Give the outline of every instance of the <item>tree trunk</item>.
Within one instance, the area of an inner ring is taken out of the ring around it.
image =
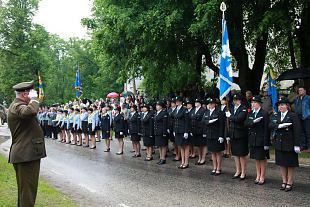
[[[310,22],[310,0],[305,0],[304,6],[301,15],[301,23],[299,37],[300,35],[300,42],[301,64],[301,68],[310,68]],[[304,83],[307,89],[309,90],[307,90],[309,93],[310,85],[310,81],[304,81]]]

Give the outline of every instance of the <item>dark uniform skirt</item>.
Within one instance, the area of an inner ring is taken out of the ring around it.
[[[88,126],[88,134],[91,135],[95,135],[95,131],[92,130],[92,123],[89,123]]]
[[[155,141],[154,137],[147,136],[143,136],[143,143],[145,147],[151,147],[155,145]]]
[[[251,159],[260,160],[270,159],[270,157],[269,150],[264,150],[264,147],[250,147],[250,157]]]
[[[196,135],[198,134],[194,134],[192,138],[191,139],[191,143],[195,146],[199,147],[202,146],[206,146],[207,144],[207,140],[205,136],[204,138],[202,134]]]
[[[102,130],[102,139],[109,139],[110,137],[110,131],[106,131]]]
[[[168,137],[160,136],[155,136],[155,146],[162,147],[169,145],[168,144]]]
[[[88,131],[88,122],[86,121],[82,121],[82,132],[86,134]]]
[[[275,150],[275,161],[277,165],[284,167],[299,167],[298,154],[292,151],[288,152],[283,151]]]
[[[217,139],[207,139],[207,143],[208,151],[213,152],[219,152],[224,151],[225,148],[224,143],[220,143]]]
[[[130,134],[130,137],[131,141],[141,141],[141,139],[140,135],[137,134],[139,133],[133,133],[135,134]]]
[[[249,152],[248,145],[248,140],[246,139],[232,139],[230,140],[231,146],[231,152],[233,156],[247,156]]]
[[[187,138],[189,139],[185,139],[184,137],[184,133],[180,134],[175,134],[175,141],[176,145],[181,146],[189,145],[190,143],[190,137]]]
[[[115,132],[115,138],[118,139],[124,138],[124,134],[122,135],[120,135],[120,132]]]
[[[78,129],[78,125],[75,125],[75,133],[82,133],[82,131],[79,127]]]
[[[75,133],[75,131],[73,127],[73,123],[70,123],[69,126],[69,130],[72,132],[70,133]]]
[[[60,128],[63,130],[67,130],[67,123],[64,123],[62,127]]]

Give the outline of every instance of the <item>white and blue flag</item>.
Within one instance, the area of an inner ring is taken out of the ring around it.
[[[220,100],[222,100],[230,91],[232,86],[233,80],[233,73],[231,63],[231,55],[230,51],[228,34],[227,27],[225,19],[223,19],[222,22],[223,35],[222,36],[222,46],[221,50],[220,67],[220,85],[219,83],[220,91]]]

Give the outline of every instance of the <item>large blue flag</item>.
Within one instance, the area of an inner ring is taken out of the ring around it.
[[[278,99],[277,97],[277,93],[276,82],[274,74],[271,66],[268,67],[270,67],[268,75],[268,95],[271,96],[272,104],[275,112],[277,112],[277,108],[276,103]]]
[[[222,22],[222,31],[223,29],[222,40],[221,56],[220,61],[220,85],[219,83],[220,91],[220,100],[222,100],[230,91],[232,85],[233,79],[233,73],[231,63],[231,55],[230,51],[228,34],[227,27],[225,19],[223,19]]]
[[[82,90],[82,86],[80,77],[80,73],[78,64],[77,63],[76,70],[76,76],[75,83],[76,97],[79,98],[81,97],[83,93]]]

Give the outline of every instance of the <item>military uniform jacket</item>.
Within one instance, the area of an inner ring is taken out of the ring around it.
[[[203,134],[203,124],[202,120],[204,116],[204,114],[206,110],[202,107],[200,107],[196,113],[196,109],[193,109],[191,113],[190,114],[190,127],[189,132],[194,134],[199,135]]]
[[[300,146],[300,123],[298,117],[295,113],[288,111],[286,115],[282,121],[281,120],[281,113],[279,112],[276,116],[274,121],[270,122],[269,126],[270,128],[275,130],[274,143],[274,147],[276,150],[285,151],[294,151],[294,146]],[[283,124],[281,123],[293,123],[289,127],[278,129],[279,124]]]
[[[174,115],[176,111],[176,108],[172,109],[174,108],[169,108],[167,111],[169,116],[168,117],[168,128],[172,133],[173,131],[174,116]]]
[[[141,117],[139,113],[137,112],[133,113],[135,114],[130,113],[128,120],[128,125],[129,133],[132,134],[136,134],[140,133],[141,128],[140,124],[141,126]]]
[[[247,133],[247,128],[244,124],[247,117],[247,109],[245,106],[241,105],[240,105],[234,114],[234,108],[230,109],[231,116],[229,119],[229,128],[228,132],[227,137],[230,137],[230,139],[247,139],[248,131]]]
[[[155,112],[154,117],[154,135],[157,136],[165,136],[167,135],[168,123],[168,115],[167,111],[163,110],[158,113]]]
[[[174,113],[174,117],[173,132],[181,134],[186,133],[188,133],[188,113],[186,111],[188,110],[184,107],[182,107],[178,110],[176,109]]]
[[[252,111],[249,113],[245,122],[245,125],[248,129],[248,140],[249,146],[256,147],[270,146],[270,138],[269,121],[269,117],[268,112],[267,112],[261,108],[255,117],[255,113]],[[263,119],[257,123],[252,122],[256,119],[261,117],[263,117]]]
[[[122,132],[124,133],[125,131],[125,123],[123,115],[119,114],[115,116],[113,122],[114,131],[117,133]]]
[[[108,114],[105,115],[101,114],[99,116],[100,122],[100,126],[102,131],[110,131],[111,128],[110,123],[110,115]]]
[[[210,110],[206,110],[203,117],[203,135],[206,135],[206,138],[209,139],[217,139],[220,137],[224,138],[225,124],[225,117],[224,112],[221,111],[219,107],[215,108],[212,114],[210,116],[211,111]],[[209,122],[214,119],[218,119],[215,122],[211,123]]]
[[[11,132],[12,140],[12,144],[10,149],[9,160],[10,163],[19,163],[33,161],[46,157],[45,145],[43,132],[40,126],[37,118],[37,114],[39,109],[39,102],[33,100],[28,104],[18,99],[15,99],[9,108],[8,113],[8,126]]]
[[[154,135],[154,127],[153,114],[150,112],[149,112],[145,115],[146,116],[142,115],[141,120],[141,132],[142,136],[146,137],[148,136],[150,137]]]

